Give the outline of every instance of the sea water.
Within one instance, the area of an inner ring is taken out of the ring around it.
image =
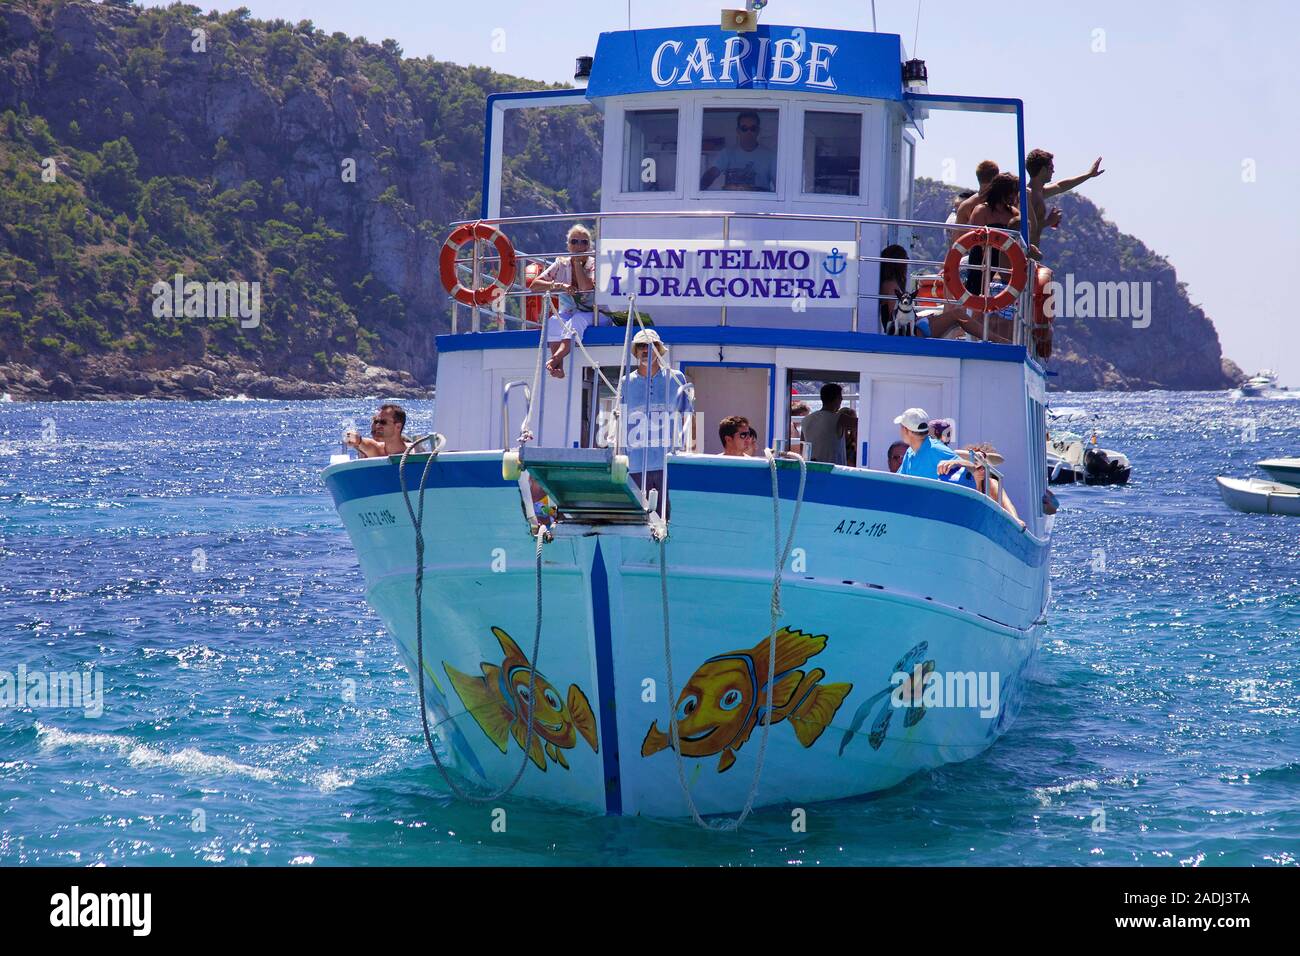
[[[0,864],[687,864],[702,865],[995,864],[1294,865],[1300,847],[1300,518],[1235,514],[1219,500],[1214,475],[1251,476],[1256,459],[1300,453],[1300,401],[1234,400],[1227,393],[1057,394],[1054,404],[1084,406],[1099,416],[1103,445],[1129,454],[1134,474],[1128,487],[1061,489],[1052,566],[1054,599],[1024,710],[1011,730],[980,758],[921,774],[880,795],[806,807],[806,832],[794,832],[790,807],[759,810],[738,834],[701,833],[689,823],[569,815],[507,798],[504,833],[490,808],[461,804],[446,796],[422,741],[414,689],[378,619],[366,604],[356,558],[319,477],[345,426],[370,414],[376,401],[4,404],[0,409],[0,672],[46,675],[45,696],[0,706]],[[102,714],[80,699],[57,676],[102,674]],[[428,430],[432,405],[410,401],[411,432]]]

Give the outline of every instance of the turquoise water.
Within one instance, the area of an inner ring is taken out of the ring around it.
[[[0,707],[0,864],[834,864],[1295,864],[1300,853],[1300,652],[1300,520],[1232,513],[1218,499],[1214,474],[1251,475],[1257,459],[1300,452],[1300,401],[1235,401],[1223,394],[1148,393],[1137,395],[1059,395],[1055,405],[1085,405],[1100,415],[1104,441],[1134,459],[1130,487],[1064,490],[1054,544],[1052,611],[1025,708],[1013,729],[982,757],[918,776],[883,795],[808,807],[807,833],[792,833],[788,809],[758,810],[740,834],[705,834],[688,824],[566,815],[508,801],[506,833],[493,832],[490,811],[447,799],[423,746],[414,692],[387,637],[361,597],[362,577],[318,476],[345,421],[369,414],[369,402],[253,402],[0,405],[0,672],[87,669],[103,675],[104,711],[97,719],[71,709]],[[408,402],[416,429],[428,423],[429,404]]]

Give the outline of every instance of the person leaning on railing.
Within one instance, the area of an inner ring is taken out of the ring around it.
[[[1004,458],[989,442],[969,446],[957,452],[957,456],[938,463],[937,469],[939,477],[965,484],[998,502],[1005,511],[1023,528],[1025,523],[1019,516],[1000,478],[989,474],[989,468],[996,468],[1004,463]],[[965,474],[962,478],[951,478],[958,469],[964,470]]]

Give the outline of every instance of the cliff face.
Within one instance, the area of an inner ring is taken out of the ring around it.
[[[1226,389],[1244,378],[1235,365],[1223,357],[1217,332],[1203,310],[1191,302],[1172,265],[1134,237],[1120,232],[1088,198],[1069,192],[1050,203],[1062,209],[1061,227],[1045,230],[1041,247],[1044,263],[1052,268],[1065,293],[1075,289],[1069,309],[1062,300],[1054,326],[1054,346],[1049,368],[1058,374],[1049,381],[1054,389]],[[946,219],[959,188],[920,178],[916,185],[916,215],[923,220]],[[1129,284],[1129,315],[1100,317],[1097,296],[1088,307],[1084,290],[1115,283]],[[943,250],[933,241],[924,246],[924,258],[943,259]]]
[[[163,10],[56,0],[18,0],[0,7],[0,388],[18,396],[205,395],[232,392],[286,396],[420,391],[434,378],[434,335],[447,329],[450,308],[437,276],[437,253],[452,221],[478,213],[485,95],[541,85],[485,69],[403,58],[398,45],[325,34],[308,23],[256,22],[244,9],[221,15],[178,4]],[[505,199],[521,215],[597,206],[599,117],[576,108],[509,126]],[[259,283],[260,319],[255,328],[249,319],[158,314],[156,283],[171,283],[178,272],[187,280]]]
[[[489,70],[403,57],[399,45],[321,32],[309,22],[255,21],[245,8],[219,15],[183,5],[141,10],[125,0],[14,0],[0,5],[0,389],[18,397],[209,396],[238,392],[281,397],[420,392],[434,379],[434,335],[448,328],[450,307],[437,277],[437,253],[451,222],[478,214],[485,98],[489,93],[542,86]],[[1150,278],[1157,287],[1152,327],[1140,331],[1095,319],[1059,322],[1055,364],[1065,387],[1222,387],[1218,339],[1204,313],[1190,305],[1170,266],[1107,223],[1088,201],[1066,196],[1064,226],[1043,249],[1058,272],[1110,278]],[[507,126],[503,191],[505,206],[518,215],[598,209],[600,117],[582,107],[516,115]],[[258,283],[259,321],[159,305],[159,291],[179,274],[184,280]],[[944,187],[920,182],[921,216],[946,217]],[[557,248],[562,226],[512,233],[519,244]]]

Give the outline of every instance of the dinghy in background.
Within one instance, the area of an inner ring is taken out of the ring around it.
[[[1300,487],[1257,479],[1239,479],[1220,476],[1215,479],[1225,503],[1234,510],[1248,513],[1300,515]]]

